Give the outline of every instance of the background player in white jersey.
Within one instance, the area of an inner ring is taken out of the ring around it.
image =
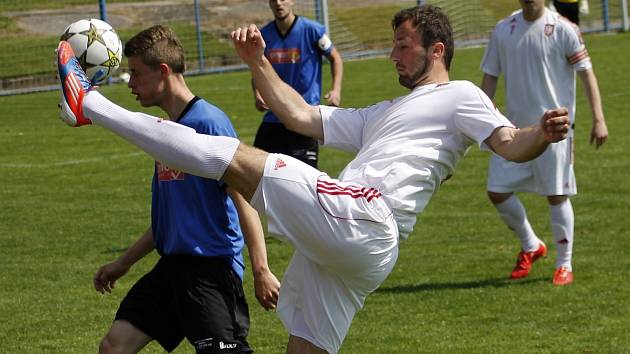
[[[331,64],[332,89],[325,96],[328,105],[338,106],[340,104],[343,67],[341,55],[333,45],[323,25],[301,16],[297,16],[293,10],[294,0],[268,0],[275,19],[260,29],[266,43],[265,54],[282,80],[299,92],[307,103],[314,105],[319,104],[322,90],[322,56],[326,56]],[[254,142],[254,146],[269,152],[289,155],[317,168],[319,145],[317,139],[288,130],[269,108],[252,82],[256,108],[260,111],[265,111],[262,122],[258,129]]]
[[[511,160],[526,161],[539,155],[550,143],[564,139],[569,129],[566,108],[546,111],[535,126],[517,129],[495,109],[488,97],[469,81],[450,81],[448,72],[454,51],[451,26],[445,14],[437,7],[426,5],[399,11],[393,18],[394,46],[391,55],[401,84],[412,91],[407,95],[360,109],[308,105],[298,93],[280,79],[264,55],[265,42],[255,25],[233,31],[232,38],[239,56],[249,65],[254,80],[264,99],[289,129],[314,137],[328,145],[358,153],[337,180],[289,156],[268,153],[246,145],[233,138],[201,135],[187,128],[139,113],[130,112],[114,104],[92,88],[62,42],[57,53],[63,92],[62,118],[72,125],[95,123],[109,129],[142,148],[158,160],[187,172],[224,181],[242,194],[261,213],[266,213],[270,233],[291,244],[296,250],[283,278],[277,311],[290,334],[287,353],[337,353],[355,314],[361,309],[367,296],[383,282],[394,266],[398,253],[398,240],[406,238],[412,229],[416,214],[422,211],[443,180],[453,173],[456,164],[474,142],[484,149],[490,149]]]
[[[592,113],[592,127],[590,141],[598,148],[607,140],[608,132],[605,121],[596,77],[593,71],[590,59],[577,26],[555,13],[545,8],[543,0],[520,0],[522,9],[499,22],[493,32],[481,65],[484,74],[481,87],[490,98],[494,97],[499,75],[504,73],[506,92],[507,116],[518,127],[527,126],[537,121],[539,115],[547,109],[555,107],[568,107],[572,127],[575,119],[575,71],[579,73]],[[569,197],[577,193],[573,168],[573,135],[571,131],[567,140],[551,145],[538,159],[525,164],[514,164],[494,154],[490,161],[488,181],[488,196],[509,228],[513,230],[520,240],[522,249],[517,258],[517,263],[510,277],[516,279],[527,276],[534,262],[547,253],[547,247],[535,234],[527,218],[524,207],[514,192],[523,191],[534,192],[547,197],[550,206],[552,231],[557,250],[556,268],[553,279],[555,285],[566,285],[573,281],[571,258],[573,245],[574,214]]]

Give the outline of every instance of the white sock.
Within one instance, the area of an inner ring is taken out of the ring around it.
[[[567,269],[572,270],[571,264],[573,243],[574,225],[574,212],[569,198],[567,200],[557,205],[550,205],[551,223],[553,238],[556,244],[557,251],[556,268],[563,266],[569,268]]]
[[[111,102],[97,91],[90,91],[84,99],[83,107],[84,113],[93,123],[112,131],[146,152],[154,158],[168,166],[188,173],[217,180],[221,178],[231,161],[240,142],[237,138],[218,136],[211,136],[203,134],[197,134],[194,129],[179,124],[142,113],[129,111]]]
[[[501,203],[495,205],[501,217],[508,227],[514,231],[519,239],[523,250],[527,252],[531,252],[537,250],[541,242],[533,230],[527,218],[525,209],[517,196],[511,195],[510,197]]]

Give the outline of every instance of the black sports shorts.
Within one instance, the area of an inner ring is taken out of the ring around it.
[[[171,353],[179,344],[186,337],[196,349],[196,353],[252,353],[246,339],[249,328],[249,315],[241,280],[225,259],[217,257],[166,256],[160,259],[154,268],[137,282],[122,301],[116,315],[115,320],[125,320],[158,342],[167,351]]]
[[[579,25],[579,2],[571,3],[567,3],[556,1],[554,1],[553,4],[559,14],[565,17],[577,25]]]
[[[254,146],[271,153],[280,153],[291,156],[316,168],[317,168],[317,163],[319,148],[318,141],[312,138],[294,132],[287,129],[283,124],[279,123],[262,122],[255,137]]]

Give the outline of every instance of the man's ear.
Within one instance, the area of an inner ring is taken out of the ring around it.
[[[445,53],[445,45],[441,42],[437,42],[432,45],[431,52],[431,54],[430,54],[433,60],[439,60],[443,58]]]
[[[165,78],[170,74],[171,70],[171,68],[165,63],[160,63],[159,66],[160,71],[163,78]]]

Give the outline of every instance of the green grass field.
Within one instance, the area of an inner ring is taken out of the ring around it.
[[[533,226],[551,248],[550,257],[537,263],[529,278],[515,282],[506,280],[519,247],[515,237],[505,228],[485,195],[486,165],[489,155],[473,148],[450,181],[446,183],[423,214],[409,240],[403,243],[397,266],[382,287],[369,297],[364,310],[357,316],[340,353],[630,353],[629,319],[630,223],[628,219],[630,187],[627,176],[630,166],[628,147],[630,100],[630,61],[623,59],[630,48],[630,34],[589,36],[585,37],[598,77],[611,138],[599,152],[588,145],[590,114],[579,86],[576,138],[576,171],[580,193],[572,200],[576,215],[574,260],[575,284],[559,288],[551,285],[555,250],[551,239],[547,203],[538,196],[522,194]],[[131,285],[157,261],[155,253],[140,261],[119,283],[113,294],[102,296],[93,290],[90,279],[99,266],[116,258],[149,224],[151,159],[119,138],[97,126],[71,130],[57,120],[58,92],[0,97],[0,353],[94,353],[122,298]],[[193,91],[223,108],[232,118],[243,141],[251,142],[260,117],[253,107],[247,72],[188,78]],[[346,62],[342,106],[362,106],[406,93],[397,83],[393,66],[385,59]],[[250,342],[258,354],[284,353],[287,336],[275,313],[263,311],[254,298],[251,275],[244,280],[251,311]],[[457,50],[451,78],[480,82],[479,64],[483,49]],[[280,278],[291,254],[291,248],[269,237],[267,241],[271,268]],[[323,169],[335,175],[352,156],[325,149],[320,162]],[[101,88],[106,95],[130,109],[140,110],[125,86],[115,85]],[[190,344],[183,342],[175,353],[193,353]],[[153,343],[144,351],[151,354],[164,352]]]

